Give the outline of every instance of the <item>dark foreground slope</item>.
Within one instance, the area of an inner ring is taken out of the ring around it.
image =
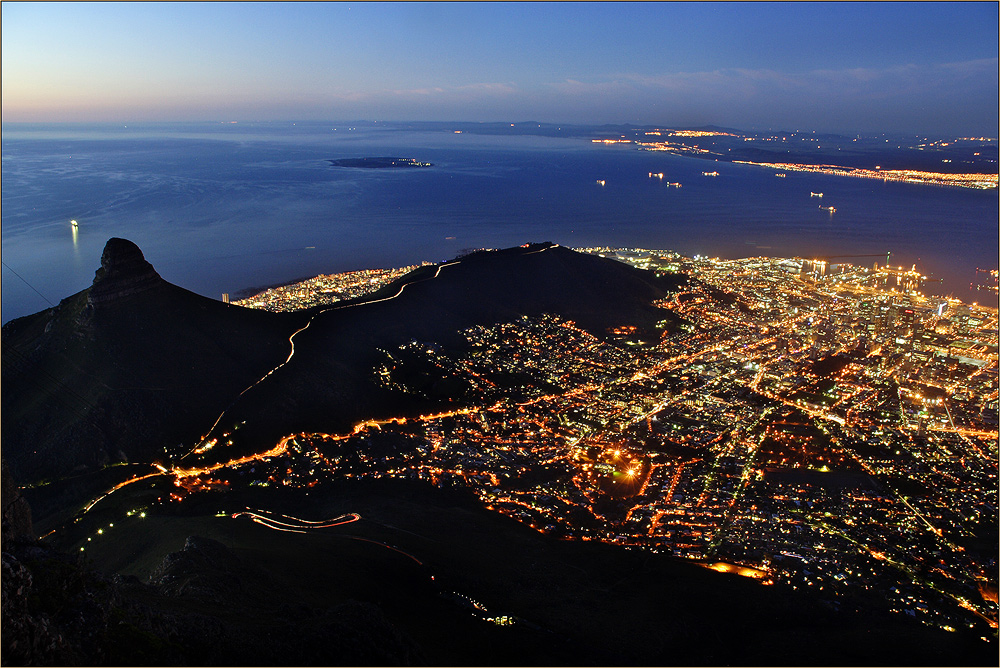
[[[129,490],[87,523],[116,526],[87,544],[88,561],[79,561],[50,546],[5,541],[4,665],[42,664],[217,665],[988,665],[996,661],[985,642],[894,618],[837,612],[807,595],[719,573],[666,557],[602,544],[560,541],[483,509],[464,493],[400,481],[341,482],[306,490],[245,489],[190,500],[170,513],[124,520],[120,511],[141,501]],[[306,534],[277,532],[231,514],[248,506],[315,519],[358,513],[359,521]],[[66,533],[56,544],[71,547],[80,539]]]
[[[163,281],[133,243],[120,239],[109,240],[92,287],[65,299],[55,308],[9,322],[3,328],[3,449],[17,478],[28,481],[96,468],[120,461],[152,461],[163,456],[165,447],[190,440],[207,429],[238,392],[287,357],[288,335],[303,317],[248,310],[205,298]]]

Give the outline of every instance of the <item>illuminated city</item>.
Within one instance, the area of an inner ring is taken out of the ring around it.
[[[395,269],[378,269],[364,270],[331,275],[322,275],[292,284],[267,289],[245,298],[231,301],[232,303],[246,307],[278,312],[330,305],[348,299],[352,299],[375,291],[416,268],[416,265]]]
[[[748,164],[781,170],[809,172],[860,178],[869,178],[900,182],[985,189],[997,189],[998,179],[997,175],[980,174],[976,173],[964,174],[937,173],[914,170],[875,170],[841,167],[830,165],[810,165],[779,163],[758,163],[742,161],[733,161],[739,164]]]
[[[995,666],[1000,642],[1000,164],[997,2],[126,2],[2,2],[2,553],[2,666]]]
[[[761,582],[810,589],[835,609],[885,609],[945,630],[980,628],[985,642],[997,629],[996,555],[976,541],[982,527],[997,523],[997,309],[923,294],[918,271],[876,263],[872,268],[804,258],[690,258],[662,250],[592,248],[580,250],[660,273],[686,272],[691,280],[657,304],[664,312],[658,337],[644,338],[632,327],[616,328],[600,338],[555,315],[463,331],[465,347],[445,348],[433,341],[416,341],[385,353],[384,363],[373,371],[378,382],[395,390],[454,402],[456,409],[432,414],[365,421],[346,434],[300,433],[289,435],[268,451],[202,467],[161,469],[176,479],[171,499],[180,502],[192,493],[225,489],[253,467],[250,485],[309,488],[333,479],[404,478],[472,489],[485,507],[562,539],[605,542],[674,556]],[[315,278],[283,289],[280,308],[293,310],[314,305],[319,294],[361,283],[375,285],[369,272]],[[310,531],[308,524],[285,523],[249,512],[236,514],[281,531]],[[194,451],[205,453],[231,434],[223,432]],[[257,301],[261,308],[278,308],[274,297]]]

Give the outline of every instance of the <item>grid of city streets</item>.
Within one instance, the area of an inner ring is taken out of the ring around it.
[[[408,478],[471,489],[487,507],[559,538],[607,542],[674,555],[714,569],[812,592],[834,609],[886,609],[947,630],[980,629],[986,641],[997,629],[996,550],[998,455],[997,309],[922,294],[923,278],[914,268],[833,264],[823,260],[687,258],[669,251],[595,248],[581,249],[657,272],[685,272],[692,280],[657,303],[665,315],[656,337],[623,326],[595,336],[552,314],[463,332],[467,345],[447,348],[434,341],[414,341],[385,353],[384,363],[372,370],[379,384],[450,403],[456,409],[425,416],[364,423],[348,434],[296,434],[255,465],[255,485],[312,486],[334,478]],[[399,275],[401,270],[318,277],[313,284],[255,296],[253,305],[282,311],[316,303],[316,290],[335,300],[339,284],[377,288]],[[206,485],[202,477],[178,479],[182,495]]]

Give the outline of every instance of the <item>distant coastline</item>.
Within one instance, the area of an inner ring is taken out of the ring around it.
[[[331,159],[327,161],[333,166],[340,167],[382,169],[411,168],[420,168],[433,167],[432,163],[419,161],[413,158],[387,157],[363,157],[359,158]]]
[[[985,190],[998,188],[996,137],[965,137],[935,140],[913,137],[893,137],[894,148],[885,134],[867,137],[780,131],[776,132],[745,132],[729,128],[706,127],[701,129],[636,129],[613,137],[606,135],[590,140],[597,144],[632,145],[643,151],[664,152],[680,156],[763,167],[782,171],[813,172],[839,177],[845,176],[903,182],[914,184],[948,186]]]

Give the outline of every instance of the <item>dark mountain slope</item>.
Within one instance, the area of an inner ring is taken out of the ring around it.
[[[245,420],[234,448],[214,455],[223,459],[271,446],[278,437],[297,431],[340,431],[365,418],[410,415],[435,408],[407,395],[392,394],[374,383],[374,367],[385,358],[380,350],[390,350],[411,340],[456,344],[462,341],[458,332],[467,327],[513,321],[524,315],[557,314],[575,321],[599,337],[610,327],[631,324],[656,337],[656,321],[666,318],[666,312],[651,305],[683,278],[657,278],[654,273],[549,244],[477,253],[439,267],[424,267],[377,294],[365,303],[319,313],[311,327],[296,338],[296,354],[289,364],[242,397],[218,428],[224,431]]]
[[[373,382],[373,369],[386,351],[414,339],[444,343],[457,342],[460,329],[514,320],[523,315],[558,314],[576,321],[600,337],[609,327],[630,323],[651,334],[664,312],[650,305],[680,279],[658,279],[654,274],[550,244],[476,253],[444,265],[417,270],[368,300],[343,305],[324,312],[277,314],[245,309],[206,299],[162,280],[133,243],[115,238],[108,242],[93,287],[66,299],[54,308],[7,324],[3,330],[3,435],[6,455],[16,476],[26,481],[95,469],[119,461],[150,462],[166,458],[166,449],[184,442],[190,449],[209,429],[222,411],[233,405],[217,428],[219,433],[245,421],[234,448],[217,449],[213,456],[224,459],[271,447],[277,438],[296,431],[336,431],[365,418],[417,413],[429,407],[410,396],[389,392]],[[296,353],[290,363],[242,397],[240,393],[285,360],[291,348],[287,338],[313,315],[316,320],[295,339]]]
[[[55,308],[12,321],[3,327],[3,450],[17,477],[29,481],[128,460],[150,461],[163,457],[164,447],[189,440],[209,428],[216,417],[242,389],[288,357],[288,335],[304,321],[303,315],[281,315],[246,309],[207,299],[162,280],[132,242],[115,238],[108,242],[92,287],[65,299]]]

